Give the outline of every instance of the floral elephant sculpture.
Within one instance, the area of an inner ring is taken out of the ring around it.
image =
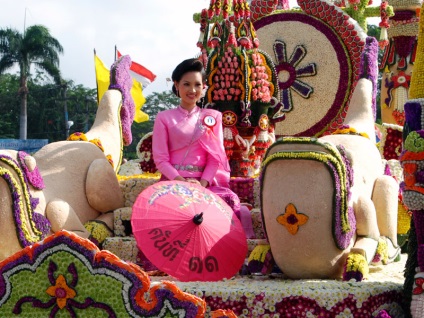
[[[385,174],[385,168],[375,140],[373,101],[373,81],[368,79],[369,74],[366,70],[362,75],[356,86],[343,126],[331,134],[319,138],[283,137],[270,147],[262,164],[261,181],[261,208],[264,223],[273,258],[284,274],[291,278],[337,278],[362,280],[367,274],[369,263],[381,261],[387,263],[396,259],[400,251],[397,245],[397,205],[399,186],[394,178]],[[368,48],[364,51],[363,58],[367,61],[361,65],[377,65],[365,54],[371,50],[377,50],[377,41],[367,38]]]
[[[113,224],[113,214],[108,212],[124,206],[124,200],[116,174],[121,161],[123,144],[131,144],[131,124],[134,117],[134,104],[130,94],[132,81],[128,71],[131,63],[129,56],[124,56],[112,65],[110,89],[105,93],[100,103],[93,126],[87,133],[74,133],[68,140],[50,143],[31,156],[23,152],[8,150],[0,151],[0,216],[2,221],[0,225],[0,261],[25,247],[41,240],[47,235],[64,229],[99,243],[106,237],[111,235]]]

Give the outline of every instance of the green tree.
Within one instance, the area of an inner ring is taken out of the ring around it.
[[[63,48],[57,39],[51,36],[48,29],[44,26],[40,25],[35,25],[27,28],[23,34],[16,30],[10,28],[0,29],[0,75],[17,64],[19,68],[19,74],[20,80],[18,93],[20,97],[20,139],[27,139],[27,113],[28,79],[30,75],[31,64],[32,65],[52,76],[56,83],[60,83],[59,58],[59,54],[63,52]]]
[[[173,108],[179,104],[179,98],[177,97],[170,91],[154,92],[146,97],[146,101],[142,108],[142,111],[149,115],[149,120],[145,122],[139,123],[134,122],[132,125],[132,130],[133,142],[128,146],[124,148],[124,157],[128,159],[136,159],[136,147],[141,138],[146,134],[152,131],[153,127],[154,121],[158,112],[169,109]]]
[[[68,133],[81,132],[87,132],[92,125],[97,111],[96,89],[87,88],[80,85],[76,85],[71,81],[66,82],[66,85],[46,84],[44,76],[41,73],[28,79],[28,138],[33,139],[47,139],[52,142],[66,139],[65,113],[65,102],[68,115],[68,120],[75,122]],[[17,92],[19,87],[19,78],[17,75],[3,74],[0,77],[0,113],[2,116],[0,123],[0,138],[18,138],[19,132],[19,96]],[[63,98],[63,92],[66,88],[66,99]]]
[[[19,88],[19,79],[17,75],[5,74],[0,76],[0,112],[1,116],[0,125],[0,138],[7,139],[14,139],[18,134],[19,116],[19,112],[17,111],[17,107],[19,104],[19,97],[17,92]]]

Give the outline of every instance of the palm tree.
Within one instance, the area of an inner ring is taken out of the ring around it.
[[[30,69],[32,65],[52,76],[55,82],[59,84],[61,80],[59,67],[59,53],[63,53],[63,48],[56,38],[51,36],[48,29],[44,26],[40,25],[35,25],[27,28],[23,34],[16,30],[10,28],[0,29],[0,74],[11,68],[17,64],[19,68],[20,82],[18,93],[21,101],[20,112],[20,139],[27,139],[27,99],[28,93],[27,80],[30,75]]]

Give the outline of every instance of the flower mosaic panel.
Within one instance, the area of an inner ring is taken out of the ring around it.
[[[170,282],[162,282],[151,287],[149,276],[136,265],[124,262],[113,254],[105,250],[101,251],[91,242],[66,231],[61,231],[30,247],[26,248],[0,263],[0,317],[10,317],[16,315],[20,317],[62,317],[64,313],[71,317],[203,317],[205,309],[205,302],[197,297],[183,292]]]

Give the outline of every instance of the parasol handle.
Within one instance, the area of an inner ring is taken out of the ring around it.
[[[203,221],[203,212],[199,213],[201,214],[197,214],[193,217],[193,221],[196,225],[200,225]]]

